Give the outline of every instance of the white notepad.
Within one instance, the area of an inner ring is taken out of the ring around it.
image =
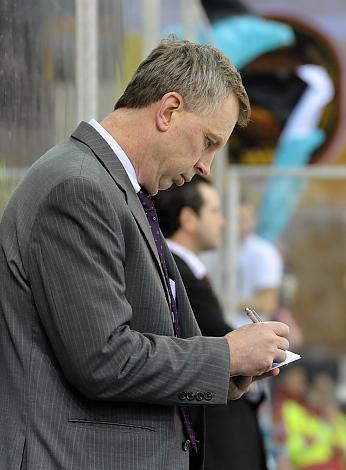
[[[286,351],[286,357],[285,361],[278,363],[273,363],[272,369],[274,369],[288,364],[294,361],[301,359],[301,356],[298,354],[294,353],[290,351]]]

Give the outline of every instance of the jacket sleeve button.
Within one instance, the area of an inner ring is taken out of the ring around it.
[[[201,392],[197,392],[195,396],[196,400],[198,401],[202,401],[204,398],[204,394]]]
[[[180,400],[184,400],[188,397],[187,396],[186,392],[179,392],[178,395],[178,399]]]
[[[209,401],[211,400],[213,395],[212,394],[210,391],[208,391],[204,393],[204,396],[205,400]]]
[[[182,447],[184,451],[188,451],[190,449],[191,445],[191,441],[188,439],[184,441],[182,445]]]
[[[192,392],[188,392],[187,395],[187,400],[191,401],[195,399],[195,394]]]

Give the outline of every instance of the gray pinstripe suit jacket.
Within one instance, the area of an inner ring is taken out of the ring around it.
[[[150,229],[144,211],[122,166],[102,137],[88,124],[82,123],[65,143],[53,148],[33,165],[14,193],[3,215],[0,230],[0,470],[120,470],[188,469],[188,452],[183,452],[181,423],[177,423],[177,404],[202,405],[206,403],[225,404],[229,378],[229,354],[226,339],[201,337],[178,272],[167,249],[167,257],[177,285],[177,301],[180,314],[183,339],[174,337],[164,278]]]

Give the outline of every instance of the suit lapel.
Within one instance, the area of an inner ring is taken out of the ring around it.
[[[120,161],[115,155],[112,149],[98,132],[90,125],[85,122],[81,122],[77,129],[72,133],[72,137],[88,146],[92,151],[101,164],[106,170],[120,189],[123,191],[127,204],[135,219],[139,228],[145,239],[156,261],[157,266],[160,272],[161,278],[165,288],[167,299],[169,297],[164,275],[161,264],[151,230],[150,226],[141,203],[123,166]]]

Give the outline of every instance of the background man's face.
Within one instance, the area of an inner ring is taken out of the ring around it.
[[[196,228],[196,240],[198,245],[199,251],[211,250],[212,249],[217,249],[220,245],[222,237],[222,231],[224,224],[224,219],[221,212],[219,196],[215,188],[207,184],[202,183],[197,186],[204,201],[199,213]]]

